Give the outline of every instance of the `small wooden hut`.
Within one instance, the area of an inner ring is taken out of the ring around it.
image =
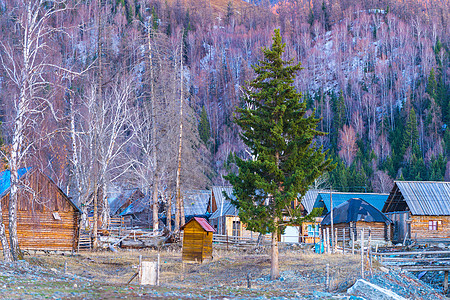
[[[27,188],[20,188],[18,193],[17,214],[17,230],[19,245],[22,250],[46,250],[75,251],[77,248],[79,222],[81,211],[50,178],[38,170],[29,168],[19,170],[20,180],[20,184]],[[7,236],[9,235],[8,228],[8,207],[10,192],[11,180],[10,182],[11,174],[8,169],[0,173],[0,189],[3,218],[6,229]]]
[[[337,242],[343,242],[343,230],[345,227],[345,240],[350,242],[351,238],[350,232],[353,232],[355,240],[360,240],[360,231],[364,228],[367,235],[369,228],[371,231],[371,239],[374,241],[390,241],[390,234],[392,221],[388,218],[378,209],[364,200],[359,198],[353,198],[339,205],[333,209],[333,217],[334,229],[338,229],[338,238]],[[331,228],[331,213],[327,213],[321,223],[321,229]]]
[[[194,217],[188,222],[183,226],[180,229],[184,231],[183,241],[182,260],[186,262],[198,262],[202,263],[203,261],[212,259],[212,246],[213,234],[215,231],[207,221],[203,218],[198,217]]]

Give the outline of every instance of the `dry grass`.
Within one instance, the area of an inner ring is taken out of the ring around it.
[[[181,260],[181,252],[177,250],[163,250],[159,252],[161,265],[161,285],[170,288],[196,289],[200,287],[206,291],[223,291],[250,292],[247,288],[247,273],[251,274],[252,293],[258,292],[268,296],[275,296],[288,293],[292,295],[301,294],[309,294],[316,290],[325,291],[326,265],[329,264],[331,285],[332,290],[341,291],[350,286],[359,276],[360,265],[358,256],[344,255],[319,255],[300,250],[280,250],[280,268],[282,279],[275,281],[269,281],[270,267],[270,257],[267,248],[260,253],[235,249],[226,250],[226,247],[214,245],[214,257],[211,262],[200,264],[183,264]],[[158,252],[154,250],[137,251],[121,250],[117,253],[107,252],[84,252],[73,256],[49,254],[38,254],[25,257],[30,263],[60,270],[64,270],[64,263],[67,262],[67,272],[85,277],[104,283],[116,285],[124,285],[137,270],[140,254],[144,260],[156,261]]]

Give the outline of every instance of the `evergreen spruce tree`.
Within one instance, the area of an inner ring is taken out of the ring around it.
[[[265,234],[272,233],[271,270],[271,279],[279,278],[278,257],[278,237],[283,226],[300,222],[301,218],[300,208],[291,209],[291,202],[304,195],[316,178],[335,167],[331,163],[331,159],[326,159],[326,154],[313,141],[314,137],[325,133],[315,130],[319,121],[314,114],[305,117],[306,105],[293,86],[294,79],[297,71],[301,69],[300,64],[292,65],[293,60],[285,61],[281,58],[285,48],[278,28],[274,33],[271,49],[263,48],[264,57],[253,69],[257,75],[256,79],[249,83],[251,89],[247,90],[247,107],[237,109],[238,116],[235,120],[242,130],[241,137],[252,153],[253,160],[245,161],[236,157],[236,163],[239,169],[238,175],[231,173],[224,177],[233,185],[233,192],[235,199],[230,200],[238,207],[240,220],[246,225],[247,229]],[[289,221],[282,219],[286,214],[290,216]]]
[[[206,144],[207,144],[211,136],[210,129],[210,125],[206,110],[204,106],[203,106],[200,117],[200,122],[198,128],[199,134],[202,141]]]

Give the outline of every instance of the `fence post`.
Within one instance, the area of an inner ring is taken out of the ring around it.
[[[361,231],[361,277],[364,278],[364,227]]]
[[[354,230],[353,230],[350,228],[351,237],[352,241],[352,255],[356,254],[355,253],[355,246],[354,248],[355,244]]]
[[[346,229],[344,228],[342,229],[343,233],[343,255],[345,255],[345,244],[346,240],[345,235]]]
[[[338,236],[338,228],[335,228],[334,237],[335,235],[334,241],[334,246],[333,244],[334,251],[332,252],[337,253]]]

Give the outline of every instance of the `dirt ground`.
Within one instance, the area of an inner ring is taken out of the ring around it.
[[[304,299],[329,299],[345,292],[360,276],[360,257],[356,255],[324,255],[313,254],[310,250],[290,247],[280,250],[280,279],[273,281],[269,280],[270,268],[269,249],[252,250],[232,249],[227,250],[225,246],[214,245],[213,261],[201,264],[182,264],[180,249],[146,250],[120,250],[114,253],[109,251],[83,252],[73,255],[34,253],[25,256],[25,262],[10,266],[3,263],[0,267],[0,299],[33,299],[37,298],[66,299],[72,298],[83,299],[155,298],[160,299],[264,299],[268,298],[285,299],[291,298]],[[128,285],[126,284],[137,271],[140,255],[143,260],[156,261],[159,252],[161,267],[160,287],[145,287],[139,286],[136,279]],[[326,277],[327,263],[329,267],[330,291],[326,290]],[[372,273],[379,273],[379,265],[375,261]],[[249,275],[251,287],[247,288]],[[349,299],[348,296],[338,299]],[[66,264],[66,273],[63,272]]]

